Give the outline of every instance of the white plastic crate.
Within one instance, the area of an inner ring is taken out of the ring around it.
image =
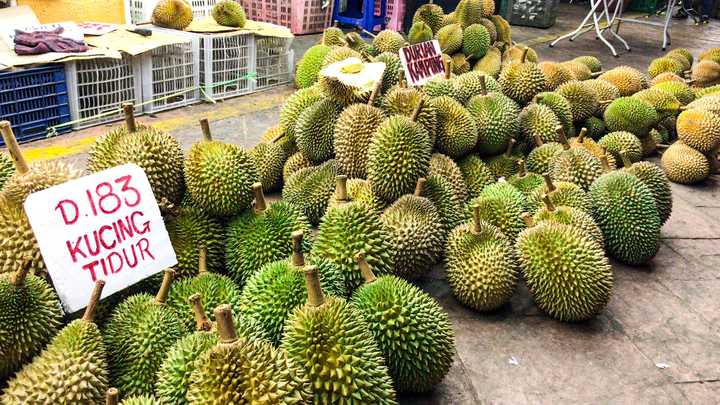
[[[255,71],[257,75],[255,85],[255,90],[259,90],[289,83],[294,69],[294,52],[290,49],[292,42],[292,38],[282,38],[255,36],[255,43],[256,54],[255,61]]]
[[[141,67],[138,59],[127,55],[120,59],[113,59],[109,58],[73,61],[65,63],[66,75],[72,120],[90,119],[73,125],[74,130],[123,119],[122,104],[128,102],[139,104],[142,98]],[[143,109],[138,106],[135,112],[140,115]]]
[[[204,91],[204,95],[215,100],[246,94],[254,91],[254,81],[248,75],[254,71],[255,61],[254,35],[250,34],[240,34],[233,32],[223,34],[201,35],[200,48],[200,85]]]
[[[130,19],[128,23],[137,24],[148,22],[151,20],[152,13],[159,0],[125,0],[126,20]],[[212,9],[218,0],[190,0],[191,7],[193,11],[194,18],[202,17],[210,15]]]
[[[142,86],[143,112],[152,113],[193,104],[199,101],[199,38],[188,38],[188,42],[163,46],[155,49],[140,56],[142,75]]]

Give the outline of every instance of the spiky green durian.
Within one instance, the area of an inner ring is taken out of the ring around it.
[[[531,140],[540,139],[544,143],[557,141],[556,127],[562,125],[552,109],[542,104],[532,103],[525,107],[519,115],[520,127],[525,138]]]
[[[486,28],[480,24],[472,24],[465,29],[463,33],[463,53],[474,59],[480,59],[485,55],[490,45],[490,36]]]
[[[658,115],[658,121],[676,115],[680,109],[681,104],[677,98],[670,93],[664,90],[653,87],[652,88],[646,89],[634,94],[631,98],[636,98],[647,103],[647,104],[651,105]]]
[[[461,0],[457,5],[455,10],[458,23],[462,26],[463,30],[473,24],[479,23],[483,16],[483,0]]]
[[[300,152],[296,152],[288,158],[283,167],[283,183],[286,184],[291,176],[296,172],[302,169],[314,166],[313,165],[312,162],[308,159]]]
[[[470,152],[477,142],[478,135],[477,126],[473,117],[462,105],[452,98],[447,96],[441,96],[430,100],[431,105],[436,109],[438,120],[438,130],[436,144],[438,151],[453,158],[459,158]]]
[[[518,173],[508,178],[507,181],[522,193],[526,198],[536,189],[543,184],[544,180],[542,176],[536,173],[527,172],[524,160],[520,160],[518,163],[519,169]]]
[[[664,82],[658,83],[652,87],[664,90],[670,93],[678,99],[682,105],[686,105],[694,101],[696,97],[693,91],[687,84],[683,82],[673,81],[668,81]]]
[[[590,237],[603,248],[604,241],[602,232],[591,215],[587,211],[569,206],[555,206],[550,200],[549,195],[543,195],[543,200],[544,206],[537,211],[531,220],[535,223],[549,222],[557,224],[562,224],[574,226]]]
[[[571,138],[568,142],[572,148],[580,147],[585,149],[597,158],[601,160],[601,164],[603,158],[607,160],[608,166],[615,169],[617,161],[613,155],[607,153],[606,149],[587,136],[587,128],[581,128],[580,134],[576,137]]]
[[[554,112],[556,117],[559,121],[565,131],[565,133],[570,135],[574,134],[574,130],[572,110],[569,101],[563,96],[555,92],[542,92],[535,96],[534,100],[536,103],[544,105],[548,107]],[[537,142],[533,137],[528,140],[533,140]],[[553,141],[556,139],[553,136]]]
[[[174,275],[174,270],[166,270],[161,287],[155,298],[147,294],[137,294],[128,298],[115,308],[111,317],[104,329],[103,338],[108,351],[111,375],[116,387],[127,395],[153,394],[156,381],[156,373],[172,344],[188,332],[185,325],[171,308],[165,304],[171,281]]]
[[[383,212],[381,219],[390,234],[394,253],[394,269],[393,274],[407,278],[416,278],[423,275],[429,271],[431,266],[436,263],[442,252],[445,235],[440,215],[432,202],[428,199],[420,196],[423,190],[426,180],[423,178],[418,180],[418,184],[414,195],[404,195]]]
[[[504,305],[510,298],[514,292],[518,276],[518,269],[512,245],[499,228],[485,221],[480,218],[480,208],[474,208],[473,221],[457,226],[450,234],[445,251],[448,282],[456,298],[463,304],[479,311],[492,311]]]
[[[208,127],[204,126],[204,140],[193,145],[189,150],[185,163],[185,179],[189,193],[194,203],[211,215],[220,216],[228,216],[237,214],[249,206],[252,201],[251,185],[258,180],[258,171],[252,156],[242,148],[235,145],[212,140]]]
[[[638,137],[643,137],[647,135],[649,130],[652,126],[656,125],[659,120],[658,114],[652,106],[639,98],[631,97],[621,97],[611,102],[604,112],[604,122],[609,132],[624,131],[634,134]]]
[[[452,364],[455,350],[453,329],[447,315],[434,298],[406,281],[394,276],[382,276],[377,279],[360,252],[358,258],[366,282],[353,295],[351,304],[365,321],[384,358],[395,387],[400,392],[424,392],[432,390],[447,374]]]
[[[456,162],[447,156],[439,153],[434,153],[431,157],[429,167],[428,176],[437,175],[444,177],[451,183],[459,201],[464,203],[467,199],[468,195],[468,191],[464,179],[463,174]]]
[[[593,216],[603,232],[606,243],[606,249],[609,255],[627,264],[636,265],[644,263],[651,259],[658,251],[661,224],[653,195],[649,188],[638,178],[625,171],[615,171],[604,174],[590,187],[590,194],[593,206]]]
[[[704,88],[697,88],[696,91],[696,96],[697,98],[701,98],[707,96],[720,94],[720,84],[719,84],[717,85],[716,85]]]
[[[367,324],[356,310],[343,299],[323,296],[315,266],[307,266],[305,272],[308,294],[308,303],[294,311],[285,327],[285,335],[281,348],[287,351],[289,360],[303,369],[310,381],[314,396],[313,403],[360,404],[370,404],[387,405],[396,404],[394,389],[381,353],[370,332]]]
[[[392,30],[387,29],[378,33],[373,39],[373,46],[381,53],[385,52],[398,53],[399,51],[404,45],[406,41],[401,34],[397,32]]]
[[[221,0],[214,5],[211,12],[212,17],[219,25],[239,28],[243,28],[245,25],[247,20],[245,11],[240,3],[230,0]]]
[[[592,77],[592,73],[590,69],[584,64],[580,62],[574,61],[570,61],[564,62],[561,65],[570,72],[571,76],[575,80],[583,81],[588,80]]]
[[[553,62],[546,61],[538,64],[538,67],[542,70],[546,80],[547,86],[546,85],[548,91],[552,91],[561,85],[567,82],[575,79],[575,78],[568,68],[562,64]]]
[[[705,96],[689,103],[686,107],[686,109],[691,110],[702,110],[712,112],[716,114],[716,115],[720,115],[720,95],[708,95],[710,96]],[[670,126],[666,125],[666,122],[663,122],[663,126],[666,126],[666,128],[670,128]]]
[[[709,160],[706,156],[694,149],[686,145],[681,141],[677,141],[670,146],[663,154],[661,160],[661,165],[669,180],[676,183],[685,184],[693,184],[705,180],[710,174],[711,169]]]
[[[346,46],[339,46],[331,48],[331,50],[326,56],[323,61],[322,66],[324,67],[343,60],[354,57],[362,60],[362,54],[356,50]]]
[[[597,79],[593,79],[582,82],[588,87],[595,91],[599,102],[598,106],[594,113],[594,116],[601,117],[606,108],[612,100],[614,100],[620,97],[620,92],[614,85],[607,81]]]
[[[336,122],[342,110],[342,106],[331,99],[326,98],[317,101],[305,109],[298,117],[294,133],[299,152],[315,163],[320,163],[333,158],[335,153],[334,146],[334,134]]]
[[[486,161],[487,166],[496,178],[503,177],[509,177],[517,173],[519,169],[518,164],[520,157],[512,151],[516,141],[512,138],[508,143],[507,149],[503,154],[489,158]]]
[[[485,55],[477,62],[475,64],[473,68],[474,71],[480,71],[488,74],[493,77],[497,77],[501,70],[501,51],[494,47],[490,47],[487,51]]]
[[[547,195],[551,203],[555,206],[563,206],[577,208],[587,213],[591,213],[591,202],[587,193],[581,187],[574,183],[562,181],[554,181],[545,173],[545,183],[537,187],[527,198],[529,211],[533,214],[543,207],[543,196]]]
[[[458,166],[461,172],[468,191],[468,199],[472,199],[478,196],[485,187],[486,186],[496,182],[496,177],[484,161],[475,155],[470,155],[458,162]]]
[[[564,150],[562,145],[557,142],[553,142],[549,143],[542,143],[532,150],[528,155],[525,161],[526,166],[529,171],[540,174],[549,173],[551,164],[555,156]]]
[[[327,207],[328,200],[335,188],[335,177],[338,173],[338,163],[334,160],[330,160],[321,165],[300,169],[289,177],[282,191],[282,198],[289,204],[293,206],[301,212],[311,224],[315,225],[319,223],[321,218],[324,214]]]
[[[146,173],[156,199],[160,201],[164,198],[173,203],[179,203],[184,193],[183,162],[183,153],[178,141],[173,137],[152,127],[140,124],[136,124],[132,115],[132,106],[128,105],[126,121],[128,125],[116,128],[96,140],[89,152],[87,167],[90,172],[97,172],[127,163],[137,164]],[[6,184],[4,189],[8,190],[9,184]]]
[[[687,69],[681,62],[673,58],[667,56],[658,58],[652,60],[648,67],[648,75],[653,78],[662,73],[668,72],[680,75]]]
[[[1,404],[14,405],[89,404],[102,403],[108,386],[108,365],[105,346],[99,329],[94,322],[95,309],[105,282],[100,280],[96,284],[89,303],[81,319],[72,321],[54,336],[46,348],[9,380],[0,400]]]
[[[430,98],[434,98],[442,96],[446,96],[456,98],[455,88],[454,84],[454,80],[448,77],[436,76],[424,84],[422,88],[425,94],[427,94]],[[446,66],[450,69],[450,63]]]
[[[158,2],[153,11],[151,19],[152,23],[160,27],[164,27],[179,30],[183,30],[189,26],[193,19],[193,13],[189,2],[182,0],[163,0]]]
[[[482,72],[474,71],[461,74],[453,79],[453,84],[455,88],[454,98],[464,105],[474,96],[487,93],[488,92],[501,92],[499,84],[490,76]],[[485,90],[483,90],[482,80],[485,80]]]
[[[537,54],[533,49],[524,45],[520,44],[515,44],[515,45],[507,47],[503,53],[503,65],[506,65],[512,62],[531,62],[536,64],[539,62]],[[525,54],[525,60],[522,60],[524,52]]]
[[[668,178],[660,167],[650,162],[644,161],[633,163],[626,159],[622,160],[625,165],[623,170],[631,174],[641,181],[649,190],[654,198],[661,226],[665,223],[670,216],[672,211],[672,194]]]
[[[317,44],[308,49],[298,63],[294,79],[296,87],[300,89],[310,87],[318,81],[318,76],[324,59],[331,50],[330,46],[323,44]]]
[[[483,92],[471,98],[467,105],[467,109],[475,120],[478,134],[477,149],[479,154],[486,156],[496,155],[506,150],[510,140],[518,135],[520,127],[518,116],[520,112],[517,104],[511,99],[498,91],[489,93]]]
[[[58,330],[62,314],[58,298],[52,287],[42,278],[28,273],[32,263],[28,260],[12,273],[0,273],[0,379],[5,379],[20,368],[24,364],[28,362],[48,343]]]
[[[522,54],[520,61],[510,63],[503,68],[500,74],[499,82],[504,93],[519,104],[523,105],[529,102],[537,94],[546,90],[546,84],[545,77],[542,70],[533,62],[525,62],[527,51]]]
[[[583,121],[594,114],[598,108],[599,104],[598,96],[594,89],[588,86],[583,82],[574,80],[557,87],[556,92],[566,98],[570,105],[573,117],[573,121]]]
[[[344,46],[348,45],[345,39],[345,33],[339,27],[335,26],[331,26],[324,29],[321,41],[321,43],[329,47],[338,46]]]
[[[598,144],[604,147],[607,151],[609,153],[613,155],[616,161],[621,161],[621,153],[625,155],[632,162],[637,162],[641,160],[643,155],[642,150],[642,145],[637,136],[629,132],[621,131],[613,132],[606,135],[598,141]]]
[[[422,22],[428,25],[431,29],[433,33],[436,33],[443,25],[444,12],[441,6],[429,2],[418,7],[413,16],[412,23]]]
[[[286,157],[285,152],[279,144],[272,143],[260,143],[254,147],[249,152],[250,156],[252,157],[258,172],[258,180],[262,183],[264,191],[275,191],[281,187],[282,172]]]
[[[263,133],[260,139],[260,143],[271,143],[279,146],[283,153],[283,162],[293,154],[297,152],[297,148],[294,141],[289,139],[285,132],[279,124],[277,124],[266,129]]]
[[[581,63],[585,65],[594,73],[602,71],[602,66],[601,62],[597,57],[591,56],[580,56],[573,59],[575,61]]]
[[[709,60],[702,60],[693,66],[691,76],[694,85],[700,87],[707,87],[720,84],[720,63]]]
[[[334,131],[334,147],[337,161],[341,172],[351,178],[364,178],[368,175],[366,169],[368,157],[368,149],[377,129],[386,118],[385,112],[374,106],[368,104],[354,104],[344,109],[337,120]]]
[[[422,21],[415,21],[411,27],[408,33],[408,40],[411,44],[415,44],[432,40],[433,36],[433,30],[429,25]]]
[[[307,108],[324,97],[318,86],[312,86],[296,91],[287,98],[280,111],[279,121],[282,129],[288,138],[294,143],[296,139],[295,134],[295,127],[297,123],[299,115]]]
[[[596,141],[606,134],[606,128],[603,120],[594,116],[589,118],[583,123],[583,127],[587,129],[587,136],[592,140]]]
[[[207,266],[210,271],[220,272],[224,265],[225,236],[222,224],[217,220],[207,215],[200,209],[191,205],[172,209],[166,219],[165,225],[179,263],[175,267],[178,279],[191,277],[197,273],[199,262],[198,246],[203,246],[207,252]]]
[[[564,321],[581,321],[591,318],[604,309],[611,297],[613,284],[612,269],[600,245],[577,227],[547,222],[543,222],[521,233],[516,243],[517,250],[526,283],[536,302],[540,308],[554,318]]]
[[[2,249],[0,249],[0,273],[14,272],[27,261],[31,272],[30,273],[41,276],[45,274],[46,270],[46,266],[41,254],[40,249],[23,207],[22,203],[9,200],[3,193],[0,193],[0,240],[2,240]]]
[[[15,172],[15,168],[14,164],[12,160],[8,155],[4,153],[0,153],[0,191],[2,191],[5,183],[10,176]]]
[[[461,75],[468,72],[470,69],[470,65],[468,61],[468,57],[462,53],[456,53],[451,56],[451,60],[452,72],[455,75]]]
[[[428,198],[434,205],[440,215],[444,230],[444,234],[448,233],[463,220],[462,207],[462,203],[458,198],[450,182],[444,177],[437,175],[432,175],[427,178],[427,182],[423,188],[422,196]]]
[[[489,17],[495,27],[496,31],[496,41],[501,42],[504,44],[508,45],[513,43],[512,36],[511,38],[512,33],[510,25],[502,16],[496,14]]]
[[[18,203],[22,204],[29,195],[35,192],[43,190],[66,182],[81,177],[83,172],[68,164],[56,161],[42,161],[34,162],[28,165],[21,156],[22,162],[18,164],[22,165],[10,176],[6,180],[2,189],[3,194],[9,199]]]
[[[685,110],[677,117],[676,128],[678,139],[687,145],[703,153],[708,153],[720,145],[720,116],[716,115],[715,113],[703,110]]]
[[[380,82],[381,86],[379,94],[385,94],[392,88],[400,82],[401,76],[402,63],[397,53],[384,52],[374,58],[373,62],[383,62],[386,66],[382,78]],[[368,100],[369,105],[379,105],[383,102],[374,100]]]
[[[653,87],[657,84],[668,81],[675,81],[685,83],[685,79],[673,73],[666,72],[660,74],[651,80],[651,83]]]
[[[644,74],[637,69],[627,66],[619,66],[603,73],[603,74],[598,77],[599,80],[603,80],[608,82],[615,86],[623,97],[629,96],[643,89],[648,87],[648,81]]]
[[[525,229],[525,225],[520,215],[527,209],[527,201],[525,197],[521,192],[506,181],[500,181],[484,188],[480,195],[474,199],[469,201],[467,207],[473,210],[479,206],[479,219],[489,223],[499,228],[502,233],[510,240],[514,240],[518,233]],[[472,214],[470,211],[465,214]]]
[[[150,395],[135,395],[124,398],[119,405],[163,405],[156,398]],[[228,2],[234,2],[231,0],[225,0]]]
[[[403,115],[407,117],[412,117],[421,98],[423,102],[417,115],[416,121],[426,129],[431,138],[433,145],[437,130],[437,116],[435,108],[429,102],[430,98],[421,91],[414,88],[407,88],[399,86],[394,86],[385,96],[383,100],[383,107],[388,115]]]
[[[551,162],[550,175],[554,181],[565,181],[574,183],[587,190],[596,178],[603,174],[603,169],[600,160],[585,148],[571,148],[564,135],[560,135],[564,150],[554,156]]]
[[[460,50],[462,46],[463,36],[463,31],[460,24],[452,24],[441,27],[435,34],[435,39],[439,41],[441,51],[447,54],[451,54]]]
[[[312,397],[310,384],[301,366],[297,363],[288,359],[287,352],[274,348],[269,342],[238,337],[233,324],[230,305],[221,305],[214,310],[218,323],[219,343],[208,350],[198,358],[191,376],[187,394],[187,403],[192,404],[220,405],[232,403],[251,404],[257,403],[288,404],[297,404],[308,403]]]

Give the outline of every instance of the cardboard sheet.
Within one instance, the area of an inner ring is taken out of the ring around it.
[[[185,31],[200,33],[212,33],[235,32],[282,38],[295,38],[290,30],[285,27],[269,23],[247,20],[245,27],[241,28],[228,27],[217,24],[211,16],[208,16],[203,18],[195,19]]]
[[[188,36],[174,35],[166,31],[162,32],[154,31],[151,36],[145,37],[138,34],[127,31],[127,29],[132,29],[134,26],[119,26],[119,30],[100,36],[86,36],[85,40],[88,45],[98,48],[124,52],[134,56],[162,46],[189,42]]]

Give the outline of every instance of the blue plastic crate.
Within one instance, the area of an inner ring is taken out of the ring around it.
[[[45,66],[0,74],[0,119],[9,121],[19,143],[23,143],[46,137],[48,127],[68,122],[71,118],[66,78],[63,64]],[[68,126],[60,129],[57,133],[68,132],[72,128]],[[0,146],[5,145],[0,138]]]

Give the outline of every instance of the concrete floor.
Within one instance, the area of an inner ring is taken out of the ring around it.
[[[444,382],[432,394],[402,397],[403,404],[472,404],[487,403],[510,404],[609,403],[660,404],[710,404],[720,402],[720,243],[720,187],[716,176],[703,185],[691,187],[673,185],[674,206],[673,215],[664,227],[661,251],[649,265],[634,268],[614,263],[615,281],[614,295],[606,311],[590,322],[575,324],[557,323],[538,311],[524,285],[520,286],[510,304],[493,314],[479,314],[463,307],[453,298],[440,267],[419,285],[438,299],[449,314],[455,327],[457,352],[454,366]],[[280,105],[292,91],[289,86],[226,101],[216,105],[204,104],[140,119],[174,134],[186,149],[200,136],[197,120],[208,115],[216,138],[252,147],[266,128],[276,124]],[[582,54],[599,56],[605,68],[626,64],[645,70],[651,58],[662,55],[660,29],[625,23],[621,31],[634,49],[614,59],[605,47],[589,33],[574,42],[564,42],[551,49],[543,43],[533,45],[542,60],[563,61]],[[85,151],[92,138],[105,132],[108,127],[97,127],[25,146],[32,158],[51,158],[63,155],[63,159],[84,165]],[[719,45],[720,24],[714,19],[710,26],[694,26],[689,22],[675,22],[672,29],[673,46],[688,48],[696,54],[704,48]],[[584,5],[562,6],[556,26],[547,30],[513,27],[514,39],[533,43],[550,35],[558,35],[574,28],[584,14]],[[306,36],[295,39],[296,56],[317,40],[317,36]]]

